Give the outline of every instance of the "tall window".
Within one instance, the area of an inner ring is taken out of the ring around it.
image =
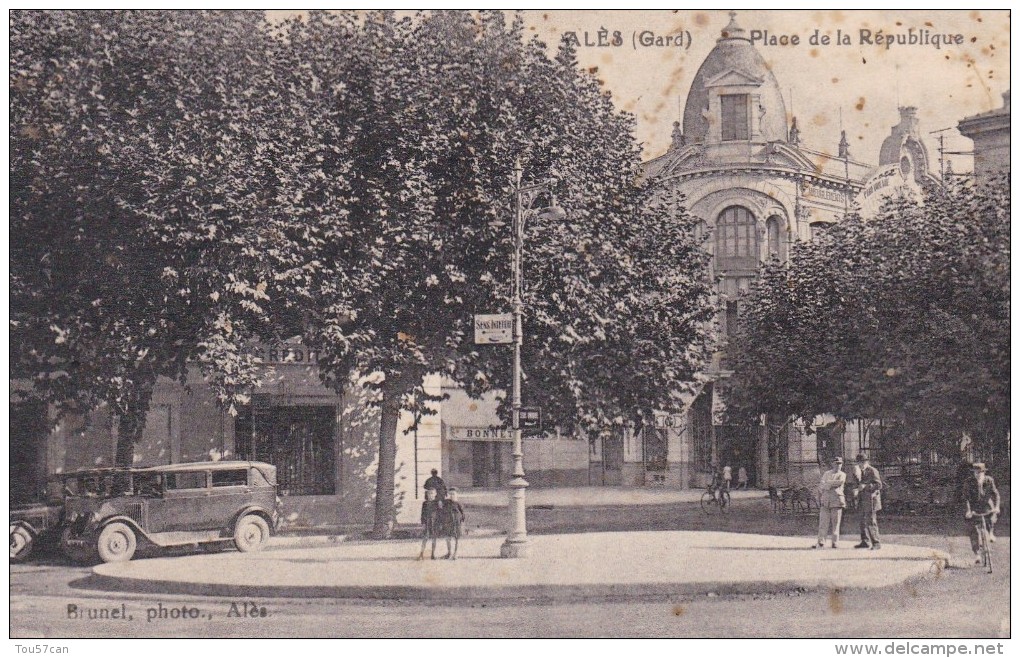
[[[777,216],[770,216],[766,223],[767,240],[768,254],[770,258],[782,258],[780,250],[781,222],[781,218]]]
[[[745,208],[738,206],[731,206],[723,211],[717,219],[716,232],[716,258],[720,267],[743,268],[756,268],[758,263],[758,238],[754,216]]]
[[[738,301],[727,301],[725,308],[725,325],[726,338],[733,338],[737,332],[739,320],[739,316]]]
[[[712,385],[708,384],[693,402],[689,412],[690,439],[693,450],[693,460],[696,469],[703,472],[711,471],[713,430],[712,425]]]
[[[722,130],[721,139],[724,141],[745,140],[749,139],[748,94],[738,95],[720,95],[722,117],[721,126]]]

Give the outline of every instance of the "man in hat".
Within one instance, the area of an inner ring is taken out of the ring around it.
[[[876,468],[870,465],[869,459],[865,454],[859,453],[855,460],[861,469],[859,489],[860,529],[861,542],[854,548],[877,550],[881,548],[877,518],[877,512],[881,510],[881,490],[883,485],[880,474]]]
[[[438,470],[433,468],[431,471],[431,475],[425,482],[423,486],[426,491],[431,490],[435,491],[436,499],[440,503],[446,499],[447,495],[447,486],[444,480],[438,474]]]
[[[813,548],[822,548],[827,537],[831,534],[832,538],[831,548],[837,548],[840,532],[840,526],[843,509],[846,505],[845,495],[843,489],[846,482],[846,475],[843,471],[843,458],[836,456],[831,461],[831,468],[822,474],[819,486],[819,519],[817,544]]]
[[[972,550],[975,555],[977,564],[981,563],[979,552],[979,524],[984,524],[988,534],[989,542],[995,542],[994,527],[1000,508],[1000,497],[993,478],[986,473],[985,463],[977,462],[973,464],[973,476],[966,481],[963,491],[966,509],[965,518],[970,521],[970,537]]]

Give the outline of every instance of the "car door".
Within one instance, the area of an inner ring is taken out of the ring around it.
[[[164,474],[164,487],[161,513],[162,519],[161,526],[165,532],[199,531],[216,528],[214,516],[210,512],[209,500],[211,493],[209,486],[209,470],[190,470],[184,471],[168,472]]]
[[[215,470],[211,471],[211,485],[207,510],[214,528],[224,528],[231,529],[236,513],[250,501],[252,488],[249,483],[249,470],[247,466],[236,468]]]

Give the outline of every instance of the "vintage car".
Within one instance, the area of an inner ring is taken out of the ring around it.
[[[75,480],[81,473],[69,473],[51,476],[47,482],[44,500],[12,506],[10,510],[10,562],[20,562],[29,557],[39,546],[54,545],[58,542],[63,519],[64,498],[68,490],[68,483]],[[90,472],[105,472],[111,469],[99,469]]]
[[[280,518],[275,466],[261,462],[222,461],[188,463],[154,467],[122,469],[79,477],[65,500],[61,547],[72,560],[87,562],[99,559],[105,562],[127,561],[132,558],[140,542],[153,547],[195,545],[214,550],[232,542],[240,552],[261,550],[278,526]]]

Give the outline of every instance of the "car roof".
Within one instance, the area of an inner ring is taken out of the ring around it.
[[[166,465],[138,467],[118,467],[114,466],[93,468],[53,474],[52,477],[70,477],[94,475],[102,475],[112,473],[121,473],[182,472],[202,470],[227,470],[254,467],[262,470],[268,468],[276,468],[271,464],[255,461],[230,460],[226,461],[210,461],[181,463]]]
[[[213,461],[182,463],[158,466],[144,467],[133,469],[137,472],[178,472],[204,470],[228,470],[255,467],[272,467],[272,465],[261,462],[234,460],[229,461]]]

